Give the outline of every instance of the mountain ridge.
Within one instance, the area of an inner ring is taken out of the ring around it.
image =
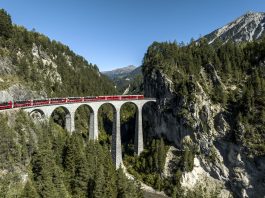
[[[108,76],[109,79],[113,81],[115,85],[117,90],[122,94],[135,94],[142,93],[142,81],[143,77],[142,72],[142,67],[140,66],[136,67],[136,66],[131,65],[129,66],[105,72],[102,73],[107,76]]]
[[[202,37],[207,39],[209,44],[213,44],[219,40],[220,42],[225,43],[229,41],[238,42],[247,41],[251,41],[259,39],[265,34],[265,12],[248,12],[241,16],[221,27]],[[135,78],[138,82],[139,78],[136,78],[139,74],[142,82],[142,76],[141,65],[133,70],[128,72],[119,74],[117,71],[122,70],[126,67],[116,69],[108,72],[115,72],[115,77],[112,73],[112,76],[106,72],[103,72],[103,74],[107,75],[114,83],[118,89],[122,92],[125,90],[127,90],[129,94],[130,92],[135,93],[142,90],[136,87],[132,88],[132,84],[136,85],[142,85],[142,83],[135,82]]]
[[[247,12],[247,13],[237,18],[231,22],[219,28],[204,36],[203,37],[207,39],[210,45],[211,44],[215,42],[215,41],[219,39],[223,42],[233,41],[237,42],[246,41],[251,41],[259,39],[265,34],[265,12]]]
[[[137,68],[136,66],[132,65],[128,65],[128,66],[115,69],[108,71],[102,71],[103,74],[107,76],[111,79],[120,78],[125,76]]]

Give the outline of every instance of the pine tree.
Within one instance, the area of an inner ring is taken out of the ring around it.
[[[113,164],[110,153],[107,147],[108,146],[104,146],[103,150],[104,154],[103,158],[104,164],[103,162],[104,172],[104,176],[105,180],[104,191],[105,195],[111,197],[117,197],[116,177],[116,170]]]
[[[39,196],[34,186],[31,182],[32,181],[27,181],[27,182],[24,188],[23,192],[21,196],[21,198],[38,198]]]
[[[158,160],[160,175],[163,171],[165,162],[165,158],[166,154],[164,141],[163,138],[160,138],[160,143],[159,150],[158,154],[159,153]]]
[[[136,184],[132,181],[128,180],[124,174],[122,169],[120,167],[117,171],[117,181],[118,193],[117,198],[134,198],[143,197],[143,195],[141,191],[140,186]]]
[[[33,179],[36,186],[37,191],[41,197],[53,198],[68,197],[66,189],[62,180],[62,172],[60,172],[60,168],[56,164],[51,145],[48,135],[47,137],[44,129],[43,132],[39,138],[39,147],[37,151],[33,154],[32,159],[32,167]]]
[[[126,197],[126,193],[127,183],[125,178],[123,174],[123,172],[121,168],[120,167],[117,171],[117,179],[118,193],[117,198],[124,198]]]
[[[0,9],[0,28],[1,26],[0,32],[0,36],[2,36],[6,38],[10,38],[12,35],[12,21],[10,16],[4,9]]]
[[[7,125],[7,117],[2,115],[0,115],[0,132],[1,136],[0,141],[0,169],[4,169],[10,166],[11,165],[16,161],[20,159],[20,154],[18,145],[15,139],[16,135],[15,131]]]
[[[98,168],[95,173],[95,180],[94,178],[95,184],[93,192],[93,198],[102,198],[107,197],[105,198],[109,197],[105,195],[104,190],[104,186],[105,182],[104,175],[103,165],[99,164]]]
[[[73,193],[74,197],[87,197],[88,195],[88,189],[89,175],[89,171],[87,165],[87,161],[83,153],[82,155],[75,163],[75,172],[74,176],[71,181],[71,190]]]

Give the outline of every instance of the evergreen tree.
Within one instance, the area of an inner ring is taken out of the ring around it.
[[[98,168],[95,172],[95,184],[93,192],[93,198],[104,198],[109,196],[104,193],[104,182],[105,184],[104,174],[103,165],[99,164]]]
[[[34,182],[35,182],[37,191],[41,197],[53,198],[66,197],[68,196],[64,185],[62,181],[61,173],[59,168],[56,164],[53,153],[51,148],[51,144],[48,138],[43,133],[42,135],[42,141],[40,142],[39,149],[33,154],[32,159],[32,170]]]
[[[158,160],[160,174],[161,172],[162,174],[164,167],[166,155],[165,146],[163,138],[160,138],[159,152],[157,153],[159,153]]]
[[[33,184],[29,181],[28,180],[24,188],[23,192],[21,196],[21,198],[38,198],[39,196]]]
[[[3,36],[5,38],[10,38],[12,35],[12,21],[10,16],[4,9],[0,9],[0,28],[1,26],[0,32],[0,36]]]
[[[133,181],[128,180],[124,174],[122,169],[120,167],[117,171],[117,181],[118,193],[117,198],[134,198],[143,197],[143,196],[139,187],[133,183]]]

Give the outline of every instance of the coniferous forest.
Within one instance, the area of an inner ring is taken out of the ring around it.
[[[190,102],[196,101],[195,93],[199,88],[199,83],[210,97],[211,101],[215,104],[219,104],[224,107],[226,111],[226,115],[229,119],[232,127],[232,136],[236,142],[242,143],[249,155],[260,156],[265,155],[265,145],[262,139],[264,139],[265,103],[265,71],[264,67],[265,53],[265,38],[255,41],[242,43],[228,42],[224,44],[220,40],[216,40],[212,45],[209,45],[207,39],[203,38],[198,41],[192,41],[187,45],[166,42],[162,43],[154,42],[148,49],[143,62],[143,71],[144,75],[149,76],[154,71],[160,71],[173,81],[174,85],[174,91],[178,97],[185,97]],[[203,81],[201,70],[204,70],[211,80],[208,84]],[[185,110],[188,106],[182,106],[183,110],[179,116],[185,115]],[[246,130],[242,134],[242,125]]]
[[[47,198],[76,197],[142,197],[142,192],[138,184],[126,178],[126,177],[121,169],[115,170],[111,157],[108,144],[101,144],[98,142],[89,142],[82,134],[77,131],[71,136],[58,125],[52,121],[35,124],[30,117],[22,111],[12,115],[16,124],[9,126],[7,117],[2,115],[0,120],[1,124],[0,132],[1,134],[0,146],[1,150],[0,161],[0,169],[7,172],[1,172],[0,183],[0,193],[1,197],[17,197],[30,198],[43,197]]]
[[[29,116],[22,112],[14,112],[8,115],[1,114],[0,135],[0,164],[0,197],[21,197],[25,198],[36,197],[54,198],[69,197],[142,197],[142,192],[138,184],[128,180],[121,169],[116,171],[111,159],[109,137],[102,131],[99,142],[88,142],[88,136],[89,110],[80,107],[76,116],[77,129],[71,137],[63,128],[65,114],[62,109],[58,109],[49,122],[34,122]],[[117,94],[112,82],[99,72],[97,66],[87,62],[83,57],[77,55],[66,46],[56,41],[52,41],[47,37],[33,30],[29,31],[23,27],[12,24],[11,16],[4,10],[0,10],[0,54],[1,60],[6,60],[11,70],[0,75],[5,80],[0,83],[1,91],[15,83],[41,94],[41,97],[54,97]],[[108,106],[102,109],[102,119],[107,116]],[[99,126],[103,131],[103,120]],[[32,51],[34,47],[36,51]]]
[[[8,58],[11,63],[8,63],[11,70],[10,72],[4,74],[5,83],[1,83],[0,88],[3,89],[7,88],[12,84],[19,84],[27,87],[32,90],[36,91],[47,97],[83,96],[94,95],[115,94],[116,92],[112,82],[99,72],[97,65],[91,64],[81,56],[77,55],[66,46],[39,33],[34,30],[30,31],[21,26],[13,25],[12,23],[11,16],[4,10],[0,10],[0,23],[1,27],[0,34],[0,55],[2,59]]]
[[[111,105],[105,105],[99,109],[99,140],[95,142],[88,141],[89,117],[89,109],[85,107],[78,108],[75,116],[76,130],[71,136],[64,129],[65,121],[65,111],[58,108],[49,121],[36,121],[22,111],[10,112],[0,115],[0,197],[42,198],[65,197],[74,198],[91,197],[95,198],[112,197],[143,197],[143,192],[140,187],[140,181],[172,197],[206,197],[201,193],[206,189],[201,187],[194,190],[182,190],[183,174],[194,171],[194,157],[217,169],[214,165],[222,163],[217,149],[220,142],[230,149],[235,145],[243,157],[239,164],[248,161],[258,164],[265,157],[265,66],[265,38],[250,42],[240,42],[216,40],[212,44],[204,37],[187,44],[174,42],[155,42],[149,46],[144,56],[142,64],[143,82],[141,77],[132,84],[137,93],[144,91],[147,97],[156,97],[161,115],[157,121],[174,119],[179,128],[160,133],[155,134],[154,122],[152,126],[144,123],[144,151],[140,156],[136,156],[133,149],[136,114],[136,107],[129,103],[121,109],[121,135],[124,165],[129,173],[135,177],[137,181],[129,180],[122,169],[115,170],[110,154],[113,113]],[[33,91],[36,95],[24,94],[29,97],[57,97],[118,94],[119,92],[108,78],[100,73],[96,65],[90,63],[61,43],[50,39],[34,30],[29,31],[25,28],[12,23],[11,16],[4,10],[0,10],[0,60],[8,66],[1,74],[0,90],[6,90],[15,84]],[[170,176],[165,176],[165,170],[167,154],[171,146],[175,146],[173,164]],[[221,189],[214,189],[207,197],[219,197]],[[232,192],[234,178],[231,175],[226,184]],[[218,115],[211,116],[211,107],[219,110]],[[157,116],[156,112],[151,112],[150,120]],[[222,135],[218,134],[220,126],[224,128]],[[164,82],[158,81],[157,76],[163,76]],[[229,164],[230,172],[237,168]],[[181,141],[175,141],[167,137],[175,137]],[[165,84],[170,87],[170,94],[166,89]],[[205,102],[204,111],[200,109]],[[262,170],[260,166],[251,170],[257,169]],[[208,122],[211,118],[213,123]],[[218,120],[218,116],[223,118]],[[218,123],[222,119],[222,124]]]

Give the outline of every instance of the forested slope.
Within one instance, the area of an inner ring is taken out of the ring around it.
[[[231,42],[223,43],[217,40],[213,45],[209,45],[207,40],[202,38],[198,41],[194,41],[187,45],[166,42],[162,43],[154,42],[148,49],[143,60],[144,88],[145,97],[157,97],[158,109],[155,113],[149,111],[149,117],[154,116],[154,120],[144,120],[150,123],[146,132],[155,136],[163,136],[182,150],[189,148],[192,158],[196,158],[196,168],[193,169],[193,160],[188,158],[188,162],[192,167],[183,172],[180,177],[175,174],[172,178],[172,184],[180,182],[187,188],[193,186],[194,182],[200,185],[205,186],[220,182],[224,184],[221,189],[227,189],[236,197],[241,197],[245,194],[251,197],[258,197],[264,193],[265,185],[262,179],[265,173],[265,146],[264,142],[265,132],[264,126],[265,122],[265,66],[265,38],[258,41],[238,43]],[[209,183],[198,171],[203,170],[209,174],[206,178],[212,177]]]
[[[66,46],[59,42],[52,40],[45,36],[33,30],[29,31],[23,27],[12,24],[11,18],[4,10],[0,11],[0,69],[0,87],[2,98],[7,100],[13,97],[16,99],[28,99],[32,97],[52,97],[75,96],[113,94],[116,92],[112,82],[99,72],[97,66],[87,62],[83,57],[77,55]],[[18,95],[18,90],[22,90]]]
[[[99,198],[106,197],[142,197],[141,191],[137,185],[132,181],[127,180],[121,169],[116,171],[111,158],[108,145],[95,142],[90,142],[81,135],[83,134],[77,131],[71,136],[59,126],[52,121],[39,123],[34,123],[30,117],[22,112],[11,112],[7,115],[0,115],[1,132],[0,147],[0,197],[7,197],[35,198],[40,197],[50,198],[73,197],[95,197]],[[9,124],[11,118],[15,124]]]
[[[99,142],[89,142],[88,137],[89,110],[82,107],[76,113],[76,131],[71,137],[63,127],[65,113],[59,107],[49,121],[40,121],[34,120],[22,111],[14,110],[0,113],[0,197],[13,197],[34,198],[43,197],[47,198],[76,197],[91,197],[95,198],[110,197],[142,197],[142,192],[137,184],[127,179],[120,168],[117,172],[112,163],[110,152],[110,146],[107,141],[110,137],[105,134],[103,127],[105,122],[102,117],[106,116],[107,106],[100,111],[99,126],[101,132]],[[32,99],[32,98],[98,95],[117,94],[112,82],[99,72],[97,66],[87,62],[83,57],[77,55],[66,46],[43,35],[34,31],[28,31],[23,27],[12,24],[11,18],[4,9],[0,11],[0,101]]]

